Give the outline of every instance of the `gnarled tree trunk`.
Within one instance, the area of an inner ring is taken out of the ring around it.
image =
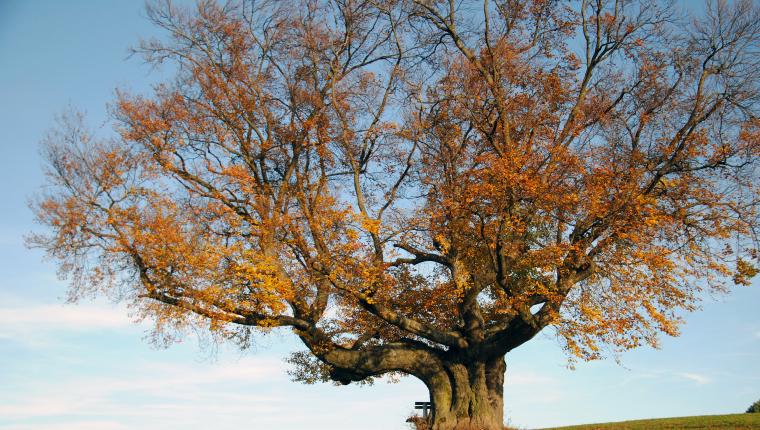
[[[393,371],[399,371],[420,379],[428,388],[433,410],[424,427],[420,428],[417,420],[412,421],[422,430],[503,430],[503,387],[506,368],[503,351],[477,354],[436,353],[422,343],[399,342],[357,350],[334,348],[326,351],[315,347],[320,343],[311,338],[311,333],[303,333],[302,338],[318,358],[331,367],[329,378],[344,384]]]
[[[443,371],[438,372],[426,382],[429,390],[433,408],[430,424],[431,430],[503,430],[503,386],[506,367],[503,356],[486,362],[446,363]]]

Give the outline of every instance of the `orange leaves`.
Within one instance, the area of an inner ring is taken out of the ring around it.
[[[733,277],[733,282],[738,285],[742,285],[749,286],[752,278],[756,276],[760,271],[757,266],[739,257],[736,262],[736,269],[735,273]]]
[[[243,18],[236,7],[201,2],[195,12],[155,11],[151,17],[174,35],[168,42],[147,42],[140,49],[152,63],[171,62],[178,75],[143,98],[119,93],[113,109],[117,139],[99,142],[74,121],[57,134],[49,150],[51,192],[35,205],[39,220],[53,232],[35,238],[79,283],[106,289],[124,281],[137,305],[161,325],[184,327],[204,317],[213,332],[245,337],[231,322],[263,328],[292,324],[317,352],[339,345],[352,348],[407,339],[446,349],[488,342],[501,353],[515,346],[511,330],[540,330],[554,324],[571,354],[590,359],[600,357],[606,343],[619,350],[656,342],[657,333],[677,334],[678,310],[692,310],[701,289],[723,290],[727,280],[746,285],[756,275],[758,210],[758,124],[749,84],[734,79],[750,69],[700,72],[699,48],[689,51],[681,38],[666,44],[656,6],[619,8],[586,2],[582,13],[559,1],[505,2],[503,12],[491,14],[487,40],[456,33],[461,16],[443,20],[400,2],[392,14],[376,10],[377,2],[326,2],[310,9],[283,2],[264,2],[255,13],[269,14],[265,20]]]
[[[372,219],[361,216],[361,228],[371,234],[378,234],[381,225],[381,221],[376,219]]]
[[[152,145],[156,148],[160,148],[164,142],[160,139],[161,133],[171,130],[171,124],[167,115],[167,109],[172,109],[172,104],[168,103],[158,103],[155,101],[142,98],[128,98],[125,94],[120,92],[118,95],[117,107],[119,115],[121,115],[127,127],[122,129],[122,135],[125,139],[138,141],[143,140],[149,140]]]

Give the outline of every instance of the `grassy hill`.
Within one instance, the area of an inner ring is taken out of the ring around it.
[[[760,413],[744,414],[701,416],[640,420],[619,422],[558,427],[544,430],[677,430],[684,429],[697,430],[720,429],[745,430],[760,430]]]

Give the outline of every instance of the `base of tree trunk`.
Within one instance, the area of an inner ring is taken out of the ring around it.
[[[443,424],[434,425],[431,420],[418,416],[414,416],[407,419],[406,422],[411,423],[413,430],[489,430],[496,429],[501,430],[506,428],[502,425],[494,422],[487,423],[479,422],[476,420],[465,419],[454,422]]]
[[[433,411],[426,424],[429,430],[503,430],[503,393],[504,375],[506,367],[503,357],[486,362],[463,363],[447,363],[444,371],[426,383],[429,389],[433,407]]]

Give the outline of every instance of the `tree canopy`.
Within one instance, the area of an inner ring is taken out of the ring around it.
[[[290,0],[282,1],[201,2],[189,10],[165,2],[148,7],[148,17],[167,32],[166,40],[145,40],[134,50],[153,66],[165,63],[177,73],[146,96],[119,91],[111,107],[115,136],[100,139],[87,130],[80,115],[68,115],[44,143],[49,185],[33,205],[40,222],[49,229],[29,239],[59,261],[62,273],[71,279],[71,297],[114,292],[156,323],[156,333],[168,335],[195,326],[247,346],[254,332],[289,326],[309,350],[292,358],[298,379],[352,382],[391,372],[417,376],[431,389],[435,429],[456,428],[465,422],[495,429],[502,418],[503,355],[551,326],[570,356],[595,359],[607,348],[617,351],[657,342],[658,333],[677,334],[680,311],[695,309],[701,291],[725,291],[731,283],[746,285],[757,272],[760,49],[760,11],[751,1],[711,2],[698,18],[682,16],[669,4],[631,1]]]

